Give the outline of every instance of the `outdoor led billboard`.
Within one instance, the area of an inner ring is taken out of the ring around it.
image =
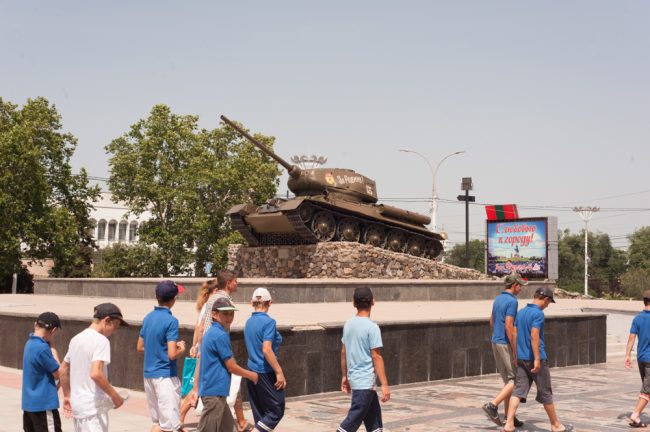
[[[502,220],[486,221],[487,225],[486,230],[487,235],[486,248],[486,273],[495,276],[504,276],[514,271],[520,273],[524,278],[535,279],[557,279],[557,219],[553,217],[544,217],[542,218],[525,218],[514,220]]]

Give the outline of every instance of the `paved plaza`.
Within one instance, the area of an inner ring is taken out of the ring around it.
[[[559,419],[574,426],[579,431],[605,431],[628,430],[626,419],[636,401],[639,385],[638,371],[623,368],[623,357],[626,338],[632,316],[628,314],[610,314],[608,318],[608,362],[604,364],[551,369]],[[484,376],[392,387],[392,400],[382,406],[386,432],[456,431],[496,431],[501,429],[487,420],[480,407],[500,389],[500,380],[497,375]],[[345,415],[349,406],[349,397],[341,393],[330,393],[289,399],[284,419],[278,428],[278,432],[310,432],[333,431]],[[20,370],[0,368],[0,414],[3,419],[0,428],[1,432],[13,432],[21,430],[20,390]],[[111,413],[111,432],[147,431],[150,425],[143,393],[134,392],[125,406]],[[548,431],[549,425],[541,406],[532,400],[520,408],[518,416],[526,423],[522,431]],[[197,418],[192,415],[187,418],[191,431],[195,430]],[[72,431],[70,420],[64,420],[64,431]],[[248,418],[252,420],[251,413],[247,411]]]

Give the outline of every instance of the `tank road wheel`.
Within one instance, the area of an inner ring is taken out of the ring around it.
[[[424,255],[425,251],[425,243],[423,239],[419,237],[415,236],[411,236],[407,242],[406,248],[406,252],[411,255],[420,257]]]
[[[344,241],[354,242],[358,242],[360,238],[360,226],[359,222],[353,219],[349,218],[344,218],[339,221],[337,228],[337,235],[339,240]]]
[[[401,231],[395,230],[390,230],[387,236],[387,240],[386,249],[397,252],[404,252],[406,244],[406,236]]]
[[[307,203],[305,203],[300,206],[299,211],[299,215],[302,221],[305,223],[309,222],[311,220],[313,213],[313,206]]]
[[[333,215],[324,211],[320,211],[314,214],[311,224],[311,229],[314,235],[318,240],[322,242],[326,242],[332,240],[336,232],[336,223],[335,219]]]
[[[431,241],[427,241],[425,248],[426,252],[426,257],[433,260],[437,258],[442,253],[443,249],[442,244],[437,240],[433,240]]]
[[[370,224],[364,231],[362,242],[365,244],[383,248],[385,244],[385,235],[383,227],[377,224]]]

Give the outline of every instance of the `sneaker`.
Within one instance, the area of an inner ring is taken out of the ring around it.
[[[524,424],[524,422],[520,421],[515,415],[514,420],[514,426],[517,428],[519,428],[523,426]],[[505,424],[505,421],[504,422]]]
[[[496,406],[490,402],[485,404],[482,408],[483,410],[491,421],[500,426],[502,425],[502,423],[500,419],[498,414],[498,410],[497,406]]]

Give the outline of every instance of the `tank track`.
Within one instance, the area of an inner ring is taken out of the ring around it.
[[[284,214],[294,230],[294,234],[263,234],[255,233],[245,222],[243,217],[238,214],[232,214],[231,217],[233,229],[238,230],[251,246],[289,245],[312,244],[318,243],[319,241],[302,219],[300,215],[300,207],[299,207]],[[338,211],[312,202],[301,204],[311,206],[314,212],[320,210],[328,212],[338,219],[345,217],[358,221],[363,227],[371,224],[381,226],[385,231],[394,230],[402,232],[408,238],[414,235],[426,243],[434,242],[440,251],[436,256],[431,256],[429,251],[425,251],[425,258],[434,259],[442,253],[443,248],[439,240],[395,226],[386,224],[375,220],[362,218],[348,213]],[[382,248],[387,249],[385,244]],[[409,252],[400,252],[407,254]]]
[[[423,235],[397,226],[386,224],[382,222],[370,219],[363,218],[347,213],[343,212],[311,202],[310,205],[315,209],[319,209],[331,213],[338,219],[345,217],[346,218],[354,219],[364,226],[373,225],[378,225],[386,231],[393,230],[401,232],[408,238],[414,236],[425,242],[433,242],[438,244],[440,251],[435,257],[429,257],[430,259],[434,259],[442,253],[443,249],[442,245],[439,240],[432,238]],[[310,230],[309,230],[298,216],[305,229],[314,237]],[[403,253],[409,255],[408,252],[395,252],[398,253]],[[388,250],[385,244],[382,248]],[[298,208],[293,212],[299,212]]]

